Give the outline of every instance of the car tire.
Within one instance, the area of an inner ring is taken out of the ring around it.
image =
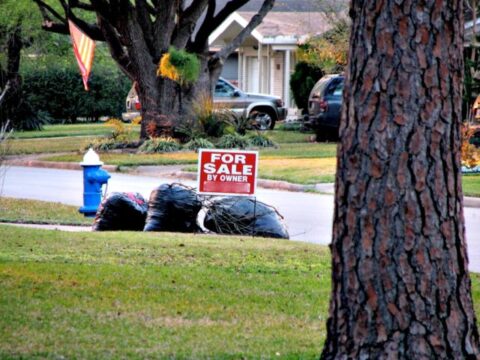
[[[271,110],[265,110],[261,109],[255,110],[250,112],[249,117],[255,125],[255,129],[262,131],[273,130],[276,122],[276,117]]]

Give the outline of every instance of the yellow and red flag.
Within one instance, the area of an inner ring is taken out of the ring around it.
[[[69,20],[69,27],[70,35],[72,40],[75,56],[80,69],[85,89],[85,90],[89,91],[88,85],[88,81],[91,69],[94,56],[95,46],[95,42],[80,30],[73,22]]]

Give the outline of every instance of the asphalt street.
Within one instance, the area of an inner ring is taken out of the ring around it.
[[[274,190],[258,189],[257,194],[257,199],[275,207],[284,216],[292,240],[321,244],[329,244],[331,237],[333,210],[333,196],[299,192],[290,192]],[[81,171],[37,168],[12,166],[7,168],[0,190],[3,196],[59,202],[80,207],[82,203],[83,180]],[[194,181],[177,180],[170,178],[160,178],[113,173],[108,185],[108,192],[118,191],[139,192],[147,199],[154,188],[164,183],[180,182],[188,186],[197,187]],[[467,240],[471,271],[480,272],[480,208],[465,208],[465,214],[467,234]]]

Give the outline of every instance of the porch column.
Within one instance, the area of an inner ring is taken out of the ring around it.
[[[258,66],[258,75],[259,73],[258,80],[258,88],[260,93],[263,92],[263,83],[262,79],[263,75],[262,54],[262,45],[259,41],[258,46],[257,56]]]
[[[242,89],[243,87],[243,52],[240,48],[238,54],[237,77],[238,81],[238,82],[237,86]]]
[[[284,96],[285,107],[288,108],[290,107],[290,82],[291,74],[290,72],[291,50],[286,49],[288,50],[285,50],[284,73],[284,93],[283,98]]]
[[[271,82],[272,74],[272,69],[271,52],[270,45],[267,45],[267,62],[266,87],[266,91],[268,94],[272,94],[272,80]]]
[[[242,54],[242,85],[240,89],[244,90],[242,91],[247,91],[247,58],[244,51]]]

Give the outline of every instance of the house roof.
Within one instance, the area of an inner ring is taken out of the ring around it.
[[[287,14],[283,12],[270,12],[265,17],[260,25],[255,30],[263,37],[290,36],[294,37],[313,36],[322,34],[332,27],[326,14],[322,12],[293,12]],[[254,12],[238,12],[247,22],[257,13]]]
[[[263,44],[295,46],[300,42],[304,41],[310,37],[316,36],[324,33],[332,27],[331,17],[338,15],[327,14],[323,12],[269,12],[265,17],[260,25],[258,25],[244,43],[247,46],[252,46],[259,43]],[[209,39],[210,46],[217,47],[222,47],[234,38],[242,29],[246,27],[250,20],[257,12],[249,12],[243,11],[232,13],[223,24],[212,33]]]

